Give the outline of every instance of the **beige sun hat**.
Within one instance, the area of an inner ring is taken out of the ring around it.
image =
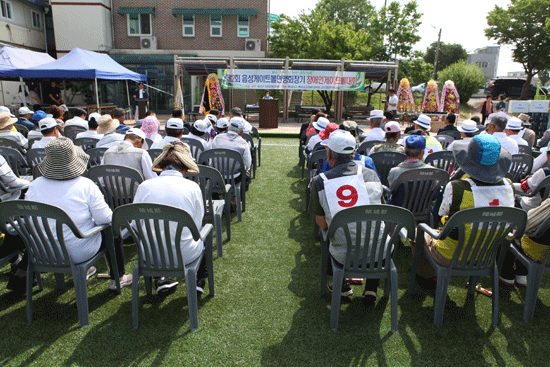
[[[108,114],[101,116],[97,122],[98,125],[97,134],[107,134],[112,132],[116,130],[116,129],[119,125],[119,121],[117,120],[113,120],[113,118]]]
[[[75,146],[70,138],[60,137],[49,142],[45,147],[46,156],[37,167],[41,174],[46,178],[54,180],[70,180],[80,176],[85,172],[88,163],[89,157],[79,146]]]
[[[175,154],[179,161],[185,165],[188,169],[188,173],[199,173],[199,169],[197,165],[191,156],[190,150],[188,145],[180,142],[171,142],[164,145],[162,153],[157,157],[153,163],[152,171],[157,172],[161,172],[164,170],[158,166],[161,161],[171,153]]]
[[[6,127],[14,124],[17,120],[17,118],[15,118],[11,117],[11,114],[6,112],[2,112],[1,114],[0,112],[0,129],[2,129]]]

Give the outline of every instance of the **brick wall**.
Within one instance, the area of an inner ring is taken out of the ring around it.
[[[118,14],[118,7],[155,7],[155,14],[151,18],[152,35],[157,37],[157,48],[163,50],[231,50],[244,51],[245,39],[237,36],[237,15],[223,15],[222,20],[222,37],[210,37],[210,17],[206,15],[195,15],[195,37],[182,37],[182,15],[172,16],[172,8],[224,8],[257,9],[257,15],[249,17],[249,38],[257,38],[262,40],[261,50],[266,51],[267,23],[267,0],[236,0],[232,3],[213,0],[194,1],[188,0],[160,0],[156,1],[146,0],[113,0],[115,49],[140,49],[140,37],[128,36],[127,25],[127,15]]]

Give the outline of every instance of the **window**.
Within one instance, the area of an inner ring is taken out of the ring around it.
[[[146,36],[151,35],[151,18],[150,14],[128,14],[128,35],[133,36]]]
[[[222,37],[222,16],[220,15],[211,15],[210,18],[210,36],[213,37]]]
[[[40,14],[36,12],[31,10],[32,22],[32,26],[33,28],[42,29],[42,19]]]
[[[4,18],[13,19],[12,6],[11,2],[4,0],[0,0],[1,12],[1,16]]]
[[[247,16],[243,16],[239,15],[237,18],[238,20],[238,37],[249,37],[249,17]]]
[[[195,35],[195,20],[194,15],[184,15],[182,16],[183,26],[183,36],[186,37],[194,37]],[[220,33],[221,31],[221,26],[220,28]],[[221,20],[220,23],[221,25]]]

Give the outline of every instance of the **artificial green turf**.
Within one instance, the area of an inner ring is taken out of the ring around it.
[[[464,277],[452,278],[442,328],[433,327],[433,293],[420,290],[412,297],[405,295],[412,258],[408,247],[398,252],[399,296],[398,332],[391,334],[390,302],[381,298],[381,287],[377,305],[371,309],[364,308],[357,295],[341,306],[338,333],[329,330],[330,298],[319,296],[320,266],[320,249],[312,234],[312,224],[304,210],[306,181],[302,179],[297,163],[297,139],[263,138],[262,143],[262,163],[247,195],[247,207],[240,224],[233,216],[231,242],[225,242],[224,257],[214,260],[216,296],[204,295],[199,302],[199,330],[190,333],[185,288],[181,284],[176,293],[163,300],[155,295],[147,296],[141,281],[140,301],[141,307],[139,330],[131,328],[131,288],[125,288],[119,297],[106,290],[109,282],[95,278],[88,281],[90,325],[84,328],[79,327],[72,280],[67,276],[67,291],[56,291],[53,274],[45,274],[45,291],[34,293],[34,321],[30,326],[26,323],[24,298],[17,298],[5,289],[9,267],[0,268],[0,365],[105,366],[171,365],[204,366],[353,366],[374,365],[397,366],[520,365],[535,366],[550,365],[547,355],[550,294],[548,278],[543,279],[533,324],[525,324],[522,320],[525,290],[501,288],[499,327],[491,328],[491,299],[481,295],[467,298]],[[126,246],[127,273],[131,273],[137,257],[132,245]],[[485,277],[482,283],[490,289],[490,279]],[[99,261],[99,271],[105,271],[105,262]],[[362,286],[354,286],[355,294],[360,294]]]

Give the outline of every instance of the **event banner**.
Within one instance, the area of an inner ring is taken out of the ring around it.
[[[218,69],[218,76],[221,82],[222,88],[247,89],[264,89],[273,90],[277,89],[288,90],[323,90],[356,91],[363,91],[365,87],[364,78],[364,73],[360,72],[327,71],[305,70],[269,70],[247,69]]]

